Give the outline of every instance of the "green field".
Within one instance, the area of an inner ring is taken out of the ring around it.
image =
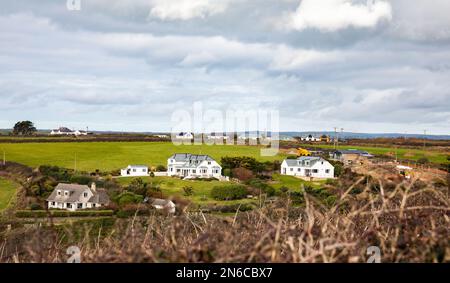
[[[14,183],[8,180],[1,178],[0,179],[0,211],[1,211],[8,207],[8,206],[12,200],[15,194],[17,185]]]
[[[374,155],[387,155],[395,158],[395,153],[397,153],[397,158],[416,161],[423,157],[427,158],[430,162],[440,164],[445,164],[450,162],[446,159],[450,154],[450,152],[447,152],[435,150],[429,150],[415,149],[405,148],[383,147],[357,146],[356,145],[344,146],[339,145],[338,149],[355,149],[364,150]],[[332,149],[334,145],[317,145],[305,144],[301,147],[312,148],[317,148]]]
[[[177,146],[169,142],[86,142],[84,143],[0,143],[0,153],[4,150],[6,154],[6,159],[34,167],[41,165],[55,165],[66,168],[75,168],[75,162],[77,170],[86,171],[93,171],[97,169],[104,171],[110,171],[123,168],[130,164],[141,164],[150,166],[167,165],[167,160],[172,154],[177,153],[207,154],[219,161],[222,156],[248,156],[253,157],[261,161],[282,160],[285,156],[264,157],[260,156],[260,147],[255,146],[233,145],[183,145]]]
[[[210,195],[211,191],[214,186],[221,186],[231,184],[230,182],[210,181],[188,180],[182,180],[178,178],[174,177],[140,177],[147,183],[155,185],[159,185],[163,194],[167,196],[178,196],[191,201],[198,204],[231,204],[238,203],[251,202],[252,200],[248,199],[232,201],[218,201],[211,198]],[[128,185],[135,178],[129,177],[124,178],[117,178],[118,182],[123,185]],[[184,193],[183,188],[185,186],[191,186],[193,189],[193,196],[184,196],[183,193]]]

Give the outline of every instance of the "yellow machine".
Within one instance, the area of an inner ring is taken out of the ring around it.
[[[312,155],[311,152],[306,149],[300,148],[298,148],[297,151],[297,155],[300,156],[310,156]]]

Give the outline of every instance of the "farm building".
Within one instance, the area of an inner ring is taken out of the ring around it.
[[[357,163],[361,164],[363,163],[369,158],[373,157],[374,156],[365,151],[354,149],[349,149],[347,150],[337,150],[333,152],[330,153],[330,158],[334,160],[340,161],[346,165],[357,164]]]
[[[147,176],[149,175],[149,171],[147,166],[145,165],[127,165],[129,166],[121,170],[121,176],[125,177],[140,176]]]
[[[74,211],[80,209],[92,208],[96,208],[108,205],[110,201],[105,189],[96,189],[95,183],[92,183],[91,187],[86,185],[70,184],[59,183],[48,198],[47,197],[48,208],[63,209]]]
[[[207,155],[198,155],[186,153],[178,153],[171,156],[168,160],[167,169],[168,176],[174,176],[196,178],[220,178],[222,168],[214,159]]]
[[[282,162],[281,167],[281,174],[286,175],[302,177],[327,178],[334,178],[334,167],[327,161],[320,157],[302,156],[296,159],[286,159]]]

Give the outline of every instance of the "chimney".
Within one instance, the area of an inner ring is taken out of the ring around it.
[[[96,192],[96,183],[94,182],[92,182],[91,186],[91,190],[92,192]]]

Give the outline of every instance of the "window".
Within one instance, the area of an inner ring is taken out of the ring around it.
[[[330,173],[330,169],[326,169],[325,172],[326,173]]]
[[[211,165],[211,162],[209,160],[208,165]]]
[[[170,171],[173,172],[173,168],[170,168]]]
[[[93,202],[92,207],[95,208],[96,206],[95,202],[94,204]]]
[[[136,169],[131,170],[134,172],[136,172]]]
[[[58,190],[57,193],[57,195],[61,195],[61,191]]]
[[[55,206],[55,202],[50,203],[53,205],[51,206]]]
[[[64,191],[64,195],[67,196],[69,195],[69,192],[68,191]]]
[[[177,172],[180,172],[180,169],[177,169]]]
[[[83,207],[83,204],[82,203],[78,203],[77,205],[77,209],[78,207],[79,209]]]
[[[193,168],[192,173],[194,173],[195,175],[196,171],[195,168],[194,170]]]
[[[145,167],[143,170],[142,168],[142,172],[146,172],[146,171]]]
[[[293,171],[293,168],[290,168],[290,171]]]
[[[314,169],[313,168],[312,173],[318,173],[318,169]]]
[[[84,192],[83,196],[84,196],[86,199],[88,195],[87,192]]]
[[[202,172],[203,173],[207,173],[207,169],[203,169]]]
[[[296,171],[301,172],[301,168],[297,168],[299,169]]]
[[[68,208],[72,208],[72,205],[69,203],[67,203],[66,206]]]

